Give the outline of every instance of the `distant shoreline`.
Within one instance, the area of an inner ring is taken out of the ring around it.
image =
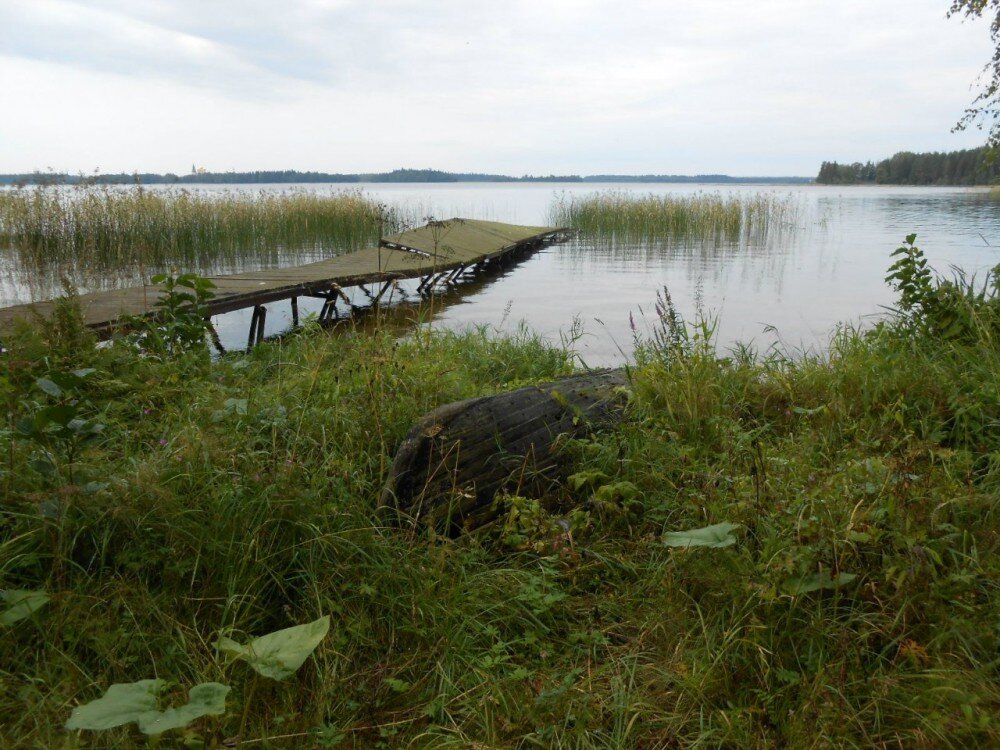
[[[337,173],[285,171],[221,172],[196,172],[180,175],[169,173],[116,173],[89,175],[34,171],[29,173],[0,174],[0,185],[79,185],[174,184],[178,185],[217,184],[297,184],[317,183],[340,184],[389,183],[401,184],[416,183],[622,183],[721,184],[810,184],[815,178],[795,176],[766,177],[762,176],[738,177],[720,174],[692,175],[555,175],[542,176],[526,175],[519,177],[495,174],[471,173],[453,173],[434,170],[401,169],[383,173]]]

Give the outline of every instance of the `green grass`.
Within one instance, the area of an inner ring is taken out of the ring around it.
[[[202,272],[273,265],[283,260],[329,256],[375,243],[380,234],[397,230],[401,220],[395,211],[377,203],[357,190],[324,194],[301,191],[256,194],[175,190],[87,188],[63,189],[39,188],[32,190],[0,190],[0,247],[6,250],[17,272],[37,282],[38,277],[59,279],[63,274],[85,283],[107,276],[131,278],[181,267]]]
[[[710,324],[685,325],[662,300],[662,331],[638,348],[629,418],[619,429],[569,446],[578,479],[547,498],[511,498],[508,524],[454,541],[385,523],[373,507],[396,445],[416,417],[439,404],[568,373],[572,357],[524,332],[513,338],[421,332],[401,342],[385,334],[304,335],[214,363],[200,355],[169,361],[83,345],[68,313],[57,326],[12,340],[0,381],[10,420],[0,436],[0,587],[46,590],[53,600],[0,638],[0,746],[63,747],[70,708],[100,696],[111,683],[159,677],[178,682],[177,696],[199,681],[231,684],[227,716],[200,720],[194,730],[211,745],[239,735],[249,747],[761,747],[987,747],[998,740],[997,605],[1000,462],[1000,354],[990,300],[972,304],[979,324],[945,340],[921,326],[932,293],[924,290],[923,306],[867,333],[844,327],[822,357],[755,356],[746,346],[723,358],[712,349]],[[309,662],[287,682],[256,681],[243,664],[226,665],[211,645],[220,629],[254,636],[324,615],[332,615],[332,630]],[[99,440],[68,457],[56,443],[54,468],[38,464],[38,445],[15,437],[16,420],[53,402],[35,380],[82,366],[95,368],[72,398],[81,416],[106,424]],[[723,522],[739,524],[732,546],[684,550],[665,546],[662,535]],[[142,747],[142,736],[133,729],[80,735],[80,747]],[[844,585],[803,592],[803,582],[830,586],[835,575]]]
[[[686,239],[733,242],[744,240],[760,241],[769,233],[788,226],[795,218],[796,206],[791,198],[762,193],[748,196],[723,196],[719,194],[670,195],[636,194],[625,191],[611,190],[580,195],[564,195],[556,199],[550,210],[550,223],[555,226],[569,226],[579,229],[584,237],[625,242],[639,242]]]

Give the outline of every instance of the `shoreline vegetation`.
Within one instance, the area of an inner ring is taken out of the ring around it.
[[[795,218],[796,204],[792,197],[765,194],[724,196],[717,193],[699,193],[695,195],[642,195],[624,191],[613,190],[584,194],[561,194],[556,197],[550,209],[550,223],[554,226],[568,226],[578,230],[584,237],[616,242],[639,243],[693,239],[715,240],[733,243],[751,239],[760,241],[770,232],[792,224]]]
[[[0,174],[0,186],[18,187],[41,186],[208,185],[329,184],[486,183],[583,183],[644,184],[795,185],[810,184],[835,185],[878,184],[908,186],[986,186],[1000,183],[1000,163],[993,160],[987,147],[949,152],[900,152],[878,162],[842,163],[824,160],[816,177],[798,176],[735,176],[719,173],[691,175],[665,174],[626,175],[616,174],[511,175],[404,168],[387,172],[351,173],[287,170],[268,170],[213,172],[193,167],[191,173],[74,173],[47,171]]]
[[[192,191],[181,188],[120,190],[109,186],[87,186],[64,190],[37,188],[0,192],[0,250],[10,262],[7,271],[31,287],[33,296],[57,293],[64,277],[80,287],[89,289],[137,283],[144,277],[178,268],[205,274],[300,263],[376,244],[379,237],[419,223],[420,218],[376,201],[356,187],[325,194],[293,189],[276,192]],[[763,194],[732,196],[710,193],[682,196],[639,195],[623,191],[602,191],[575,195],[556,195],[549,212],[553,226],[570,226],[588,237],[617,242],[697,239],[712,242],[755,240],[794,221],[795,203],[791,197]]]
[[[0,251],[10,252],[20,269],[36,277],[56,275],[89,276],[111,273],[160,272],[176,266],[203,273],[221,266],[274,265],[285,255],[333,255],[375,244],[380,236],[398,231],[414,217],[405,217],[354,188],[323,195],[303,190],[251,193],[225,191],[204,193],[182,190],[118,190],[102,186],[63,191],[39,189],[0,192]]]
[[[575,371],[572,341],[553,347],[527,330],[503,337],[483,328],[460,334],[420,327],[402,340],[384,330],[327,335],[311,324],[299,335],[212,361],[198,315],[178,310],[143,335],[96,348],[70,294],[51,325],[20,329],[0,361],[0,394],[8,415],[0,431],[0,681],[0,745],[7,747],[229,747],[422,748],[865,747],[963,748],[995,746],[1000,699],[997,675],[1000,544],[1000,267],[981,279],[934,277],[912,236],[894,253],[887,280],[898,296],[895,311],[869,330],[841,327],[823,355],[746,347],[717,352],[711,315],[682,316],[663,291],[655,329],[638,340],[622,426],[565,444],[568,480],[545,497],[507,494],[496,499],[501,521],[475,534],[450,539],[379,514],[376,505],[397,445],[417,418],[440,404],[550,380]]]
[[[898,152],[891,157],[877,162],[841,164],[835,161],[823,162],[815,180],[816,184],[837,185],[876,184],[887,185],[934,186],[983,186],[996,185],[1000,180],[1000,164],[989,147],[948,152]]]

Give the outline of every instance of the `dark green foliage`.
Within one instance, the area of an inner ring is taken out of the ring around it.
[[[857,162],[850,164],[840,164],[836,162],[829,162],[823,161],[815,182],[822,184],[853,184],[865,182],[875,182],[877,173],[875,164],[870,161],[864,164]]]
[[[966,186],[995,184],[1000,180],[1000,164],[995,163],[988,148],[981,148],[948,152],[932,152],[924,153],[900,152],[879,162],[840,164],[836,162],[823,162],[816,179],[819,184],[862,184],[867,183],[905,185],[955,185]]]
[[[154,316],[133,321],[129,327],[135,330],[126,337],[128,342],[145,352],[176,359],[190,353],[208,356],[207,339],[210,325],[207,303],[214,295],[215,284],[209,279],[190,273],[174,276],[171,272],[153,276],[150,283],[159,286],[160,293],[154,305],[156,312]]]
[[[35,388],[43,394],[41,402],[35,400],[24,402],[25,412],[16,422],[16,436],[32,442],[39,449],[28,465],[46,477],[55,476],[64,481],[74,482],[74,462],[83,449],[99,440],[106,425],[91,417],[83,391],[86,378],[94,372],[92,367],[68,372],[50,372],[47,377],[40,377],[35,380]]]
[[[922,252],[914,244],[917,235],[911,233],[893,254],[896,260],[890,268],[886,280],[899,294],[897,325],[909,325],[932,339],[948,342],[979,343],[993,344],[1000,329],[1000,264],[990,270],[980,284],[957,269],[951,279],[935,278]]]

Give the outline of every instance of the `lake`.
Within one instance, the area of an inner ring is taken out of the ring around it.
[[[449,183],[429,184],[182,186],[191,191],[286,191],[290,189],[329,192],[357,186],[374,199],[399,208],[408,215],[441,219],[455,216],[546,226],[556,198],[608,190],[641,194],[775,194],[794,202],[794,220],[758,240],[639,243],[573,241],[548,247],[485,283],[475,283],[442,298],[433,315],[433,326],[455,329],[484,325],[500,331],[511,331],[523,323],[556,342],[574,330],[579,336],[574,345],[584,363],[591,366],[617,365],[631,354],[635,327],[641,334],[653,319],[656,294],[666,287],[680,313],[690,320],[699,308],[718,320],[718,342],[723,350],[737,341],[752,342],[761,350],[779,341],[787,350],[822,349],[838,322],[865,323],[874,320],[895,298],[883,281],[893,251],[910,232],[937,271],[947,273],[954,265],[979,274],[1000,262],[1000,204],[986,189],[818,186],[534,183]],[[250,313],[242,310],[214,320],[226,347],[245,345]],[[291,323],[286,302],[269,305],[268,335]],[[6,279],[0,305],[24,301],[25,287]],[[320,306],[303,298],[300,305],[303,314]]]

